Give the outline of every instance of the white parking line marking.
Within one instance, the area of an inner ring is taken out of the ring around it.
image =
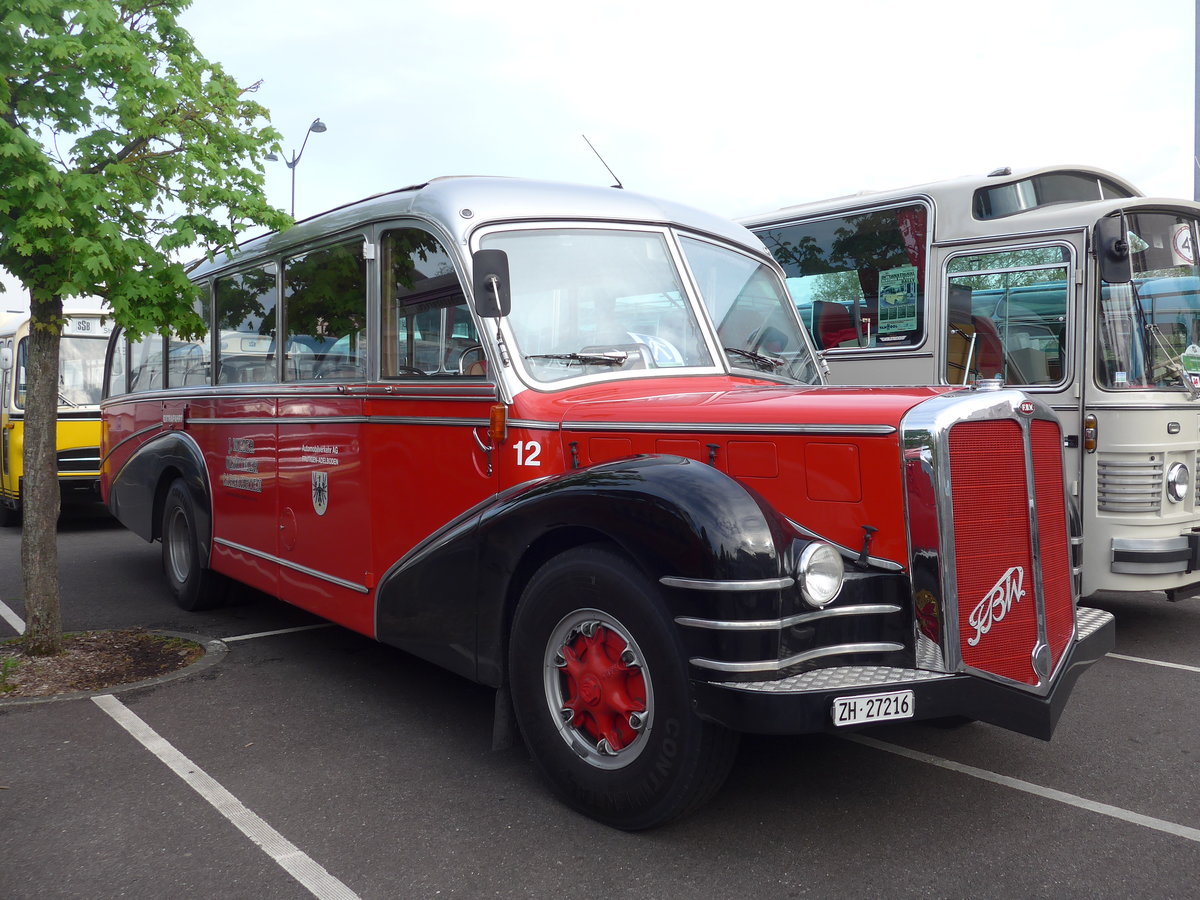
[[[112,695],[99,695],[91,699],[129,733],[173,771],[205,800],[241,831],[319,900],[360,900],[355,893],[247,808],[231,793],[158,734],[147,724]]]
[[[1200,667],[1193,666],[1125,655],[1110,652],[1106,655],[1110,657],[1122,660],[1135,662],[1162,667],[1182,670],[1200,674]]]
[[[1200,843],[1200,829],[1195,828],[1144,815],[1107,804],[971,766],[859,735],[843,735],[845,740],[928,764],[1051,800]]]
[[[25,623],[13,610],[0,600],[0,618],[3,618],[19,635],[24,634],[25,628]]]
[[[265,637],[317,629],[333,627],[333,623],[323,623],[313,625],[296,627],[223,638],[222,640],[227,643],[255,639]]]

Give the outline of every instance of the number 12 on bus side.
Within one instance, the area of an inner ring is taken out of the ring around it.
[[[839,698],[834,698],[832,711],[834,724],[839,727],[887,720],[912,718],[914,714],[913,691],[907,690],[886,693]]]

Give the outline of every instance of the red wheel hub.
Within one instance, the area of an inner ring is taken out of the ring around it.
[[[637,737],[640,729],[630,722],[632,715],[636,723],[647,710],[645,680],[640,667],[628,665],[621,657],[629,646],[619,634],[601,625],[590,635],[577,633],[562,647],[564,690],[564,708],[572,713],[571,726],[579,729],[596,744],[606,741],[612,752],[627,748]]]

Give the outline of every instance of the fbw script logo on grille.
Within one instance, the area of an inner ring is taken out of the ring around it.
[[[994,624],[1003,620],[1013,605],[1025,595],[1023,588],[1024,571],[1022,566],[1014,566],[1009,568],[996,584],[970,613],[969,624],[976,629],[975,637],[968,639],[969,646],[976,646],[985,634],[989,632]]]

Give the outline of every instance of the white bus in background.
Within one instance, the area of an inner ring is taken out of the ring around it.
[[[828,364],[832,384],[964,384],[996,376],[1049,402],[1062,421],[1071,494],[1082,523],[1081,593],[1163,591],[1172,600],[1200,594],[1200,515],[1196,506],[1200,436],[1200,275],[1196,255],[1200,204],[1188,200],[1145,197],[1127,181],[1111,173],[1087,167],[1054,167],[970,177],[799,205],[744,219],[786,270],[789,287]]]

